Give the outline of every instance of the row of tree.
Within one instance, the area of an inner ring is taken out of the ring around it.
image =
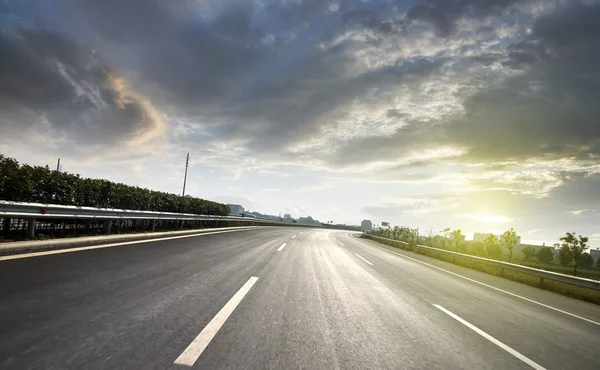
[[[26,164],[21,164],[15,159],[6,157],[0,154],[0,199],[2,200],[95,207],[152,211],[217,215],[229,215],[229,209],[227,205],[198,198],[188,198],[173,194],[117,183],[102,179],[81,178],[80,175],[50,170],[48,166],[30,166]]]
[[[372,232],[378,235],[403,241],[413,246],[419,243],[423,243],[429,246],[452,250],[456,252],[467,253],[488,258],[501,259],[503,252],[503,247],[508,253],[508,260],[512,261],[514,247],[520,244],[521,237],[512,228],[502,233],[499,237],[493,234],[489,234],[481,241],[466,242],[466,238],[460,229],[451,230],[450,228],[443,229],[439,234],[430,229],[425,235],[419,235],[419,228],[395,227],[391,229],[380,229]],[[561,265],[566,266],[573,264],[575,275],[578,267],[593,268],[594,262],[590,254],[585,252],[588,247],[588,238],[568,231],[554,246],[558,252],[558,258]],[[554,253],[550,247],[544,247],[537,249],[527,245],[521,250],[526,260],[536,258],[539,263],[550,264],[554,261]],[[595,266],[600,270],[600,258]]]

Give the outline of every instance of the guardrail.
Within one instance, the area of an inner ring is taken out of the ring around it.
[[[451,259],[451,262],[485,272],[505,277],[531,285],[540,286],[561,293],[557,287],[552,287],[553,282],[569,285],[594,291],[591,295],[582,295],[584,299],[600,303],[600,281],[572,276],[501,261],[430,247],[417,244],[415,252],[422,254],[428,255],[435,258],[445,260]],[[393,239],[381,237],[364,233],[363,237],[379,241],[392,246],[407,247],[412,249],[409,243]],[[571,293],[566,295],[579,295],[580,292]],[[536,281],[526,278],[528,277],[534,277]]]
[[[208,221],[241,222],[295,226],[309,226],[320,227],[316,225],[307,225],[277,221],[268,219],[231,216],[199,215],[195,214],[185,214],[162,212],[109,209],[48,204],[0,201],[0,217],[5,219],[16,218],[27,220],[26,237],[31,238],[35,237],[36,221],[48,219],[70,220],[74,219],[89,220],[100,220],[104,222],[104,234],[110,234],[112,223],[117,220],[145,220],[150,221],[151,231],[155,231],[156,221],[166,220],[171,221],[180,221],[182,229],[186,221]]]

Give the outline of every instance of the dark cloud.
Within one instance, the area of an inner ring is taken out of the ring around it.
[[[350,115],[348,108],[354,99],[360,99],[367,90],[376,88],[380,91],[393,90],[400,84],[413,79],[423,78],[439,69],[444,63],[443,59],[433,61],[422,59],[404,62],[395,66],[387,66],[360,74],[357,76],[344,78],[344,63],[352,64],[354,56],[347,54],[348,48],[342,47],[319,55],[309,64],[305,64],[306,72],[302,79],[296,79],[289,81],[292,86],[283,86],[278,95],[261,96],[258,90],[259,101],[251,98],[239,114],[246,119],[251,118],[269,123],[269,130],[254,136],[250,144],[258,148],[265,148],[265,144],[278,140],[291,141],[295,140],[299,141],[319,134],[319,131],[336,123],[323,120],[334,112],[341,115]],[[304,84],[314,72],[314,81],[309,85]],[[333,58],[339,59],[341,63],[333,63]],[[299,82],[300,86],[293,86]],[[331,73],[325,73],[328,69]]]
[[[419,58],[358,73],[356,67],[360,62],[355,53],[362,47],[352,40],[322,49],[317,47],[320,42],[327,43],[347,27],[364,28],[378,35],[388,35],[403,27],[403,20],[397,18],[387,2],[364,3],[359,1],[343,1],[336,13],[327,13],[330,1],[304,0],[300,2],[267,2],[259,7],[245,1],[218,2],[135,0],[128,1],[58,0],[54,14],[24,14],[30,18],[43,17],[52,26],[78,35],[81,42],[96,46],[97,52],[128,75],[135,90],[148,97],[161,109],[172,116],[187,117],[198,122],[212,121],[223,122],[221,126],[211,129],[216,136],[234,138],[252,138],[250,145],[253,149],[278,148],[266,145],[274,141],[288,143],[318,136],[324,128],[335,128],[336,119],[350,115],[343,109],[354,99],[358,99],[370,89],[391,90],[408,77],[422,78],[432,69],[438,68],[444,61]],[[199,10],[207,12],[204,17],[198,15]],[[60,15],[64,13],[69,19],[68,23]]]
[[[448,138],[447,133],[431,123],[416,121],[410,121],[407,125],[400,128],[392,135],[388,137],[376,137],[358,138],[351,140],[346,143],[339,149],[325,159],[334,166],[339,166],[365,164],[377,161],[402,162],[407,161],[406,157],[412,153],[418,152],[425,149],[433,149],[440,148],[440,144],[448,144]],[[425,165],[430,164],[431,160],[421,160],[413,158],[408,160],[405,166]]]
[[[485,53],[483,54],[477,55],[471,58],[472,61],[478,63],[488,66],[494,63],[502,61],[505,59],[503,54],[499,53]]]
[[[467,113],[464,118],[447,127],[449,134],[455,142],[471,148],[469,156],[480,159],[504,159],[543,156],[588,158],[590,154],[600,154],[600,127],[597,123],[600,116],[600,80],[592,76],[600,76],[600,50],[594,46],[600,44],[600,4],[588,5],[576,4],[568,6],[538,20],[527,40],[509,48],[508,58],[513,68],[520,68],[524,71],[508,81],[500,87],[482,92],[469,99],[465,105]]]
[[[56,50],[32,44],[35,40],[26,39],[36,56],[24,61],[5,61],[32,71],[15,73],[3,84],[12,88],[3,100],[33,98],[11,110],[12,117],[22,110],[38,116],[42,111],[58,125],[73,123],[72,119],[98,110],[89,86],[102,86],[100,98],[107,101],[116,101],[114,89],[106,79],[107,63],[97,58],[100,54],[127,73],[135,90],[150,98],[166,112],[197,122],[217,137],[249,140],[249,148],[257,152],[276,151],[290,143],[317,138],[327,129],[335,129],[339,121],[352,118],[352,103],[363,99],[368,92],[386,93],[402,87],[419,90],[421,81],[448,80],[447,75],[437,72],[452,65],[502,66],[519,75],[491,88],[484,86],[464,102],[464,117],[422,122],[398,108],[387,108],[385,117],[392,120],[401,118],[408,124],[391,136],[353,139],[335,153],[322,158],[334,166],[369,162],[375,160],[401,160],[409,153],[447,145],[468,150],[461,160],[466,162],[499,161],[540,156],[581,157],[598,151],[599,125],[591,125],[598,118],[599,80],[589,77],[598,75],[598,6],[573,3],[537,20],[531,32],[507,47],[506,51],[474,53],[451,65],[440,55],[399,59],[394,66],[389,60],[376,67],[364,68],[364,57],[374,51],[355,40],[344,40],[332,45],[326,44],[350,28],[364,29],[385,36],[406,29],[411,20],[431,23],[439,33],[449,37],[457,20],[509,14],[517,0],[459,1],[425,0],[413,6],[387,1],[377,2],[343,1],[338,12],[328,12],[329,1],[267,2],[259,7],[245,1],[218,2],[135,0],[127,1],[61,0],[57,6],[76,21],[59,26],[74,33],[85,24],[78,41],[99,47],[91,58],[71,41],[47,43],[57,46]],[[142,112],[133,105],[126,109],[117,109],[104,126],[129,132],[139,130],[136,118]],[[86,94],[75,93],[73,86],[49,60],[59,60],[74,81],[86,80],[80,86]],[[25,90],[34,81],[42,81],[54,94]],[[18,55],[15,37],[3,55]],[[59,11],[47,21],[58,29]],[[95,67],[81,67],[85,60],[96,63]],[[467,86],[459,86],[456,91],[469,90]],[[127,117],[127,123],[118,123],[121,117]],[[406,20],[399,15],[408,9]],[[198,16],[201,5],[204,16]],[[495,28],[488,26],[487,34]]]
[[[388,109],[386,112],[386,116],[389,118],[406,118],[410,116],[406,113],[402,112],[398,109]]]
[[[505,64],[509,64],[516,74],[503,82],[478,92],[464,101],[464,113],[461,117],[437,122],[413,121],[390,136],[359,139],[350,142],[331,157],[330,161],[338,165],[347,164],[366,163],[384,158],[389,160],[400,159],[419,150],[440,148],[440,144],[463,149],[467,152],[456,160],[466,163],[521,161],[534,158],[545,159],[575,158],[589,160],[600,155],[600,104],[600,79],[600,50],[595,45],[600,44],[600,4],[575,3],[567,5],[536,21],[530,35],[524,40],[509,46]]]
[[[127,52],[111,56],[119,64],[138,73],[137,86],[172,105],[185,109],[202,110],[217,104],[220,109],[224,103],[223,99],[238,88],[260,60],[266,58],[271,50],[260,42],[264,34],[259,26],[252,25],[253,8],[251,3],[236,2],[224,12],[220,12],[210,19],[189,16],[198,12],[195,1],[168,2],[155,0],[133,0],[124,2],[116,0],[99,1],[85,0],[76,2],[73,12],[78,18],[88,20],[91,30],[112,46],[106,48],[110,51],[113,46],[127,47]]]
[[[505,10],[521,0],[423,0],[417,5],[411,8],[407,14],[407,19],[426,22],[432,25],[440,35],[447,36],[453,31],[456,21],[464,16],[473,19],[478,19],[489,16],[501,16]]]
[[[126,140],[136,140],[142,133],[146,134],[161,128],[162,123],[153,110],[151,105],[128,91],[123,82],[106,63],[96,56],[92,51],[81,46],[73,40],[51,31],[22,29],[0,33],[0,108],[2,115],[0,122],[2,129],[12,133],[23,132],[33,125],[44,121],[50,124],[50,128],[71,139],[77,139],[78,143],[89,143],[102,144]]]

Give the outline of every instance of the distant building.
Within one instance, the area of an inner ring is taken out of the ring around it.
[[[478,232],[474,233],[473,240],[475,242],[482,242],[492,233],[476,233]],[[497,239],[500,239],[500,235],[495,235]]]
[[[246,213],[245,215],[247,216],[250,214],[254,215],[256,218],[261,219],[271,220],[275,221],[279,221],[280,219],[280,217],[279,216],[263,214],[255,211],[255,212]]]
[[[232,216],[243,216],[245,212],[244,208],[240,205],[230,204],[228,204],[230,211],[229,215]]]
[[[390,228],[390,223],[388,222],[381,222],[381,227],[384,228]]]
[[[371,231],[373,227],[372,222],[369,220],[363,220],[361,223],[361,230],[364,231]]]
[[[311,225],[319,225],[320,223],[316,220],[315,220],[310,216],[306,217],[299,217],[298,222],[298,223],[302,224]]]

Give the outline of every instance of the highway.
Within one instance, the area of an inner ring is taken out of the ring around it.
[[[27,255],[14,259],[0,259],[0,369],[420,369],[599,369],[600,359],[600,306],[594,305],[458,266],[354,237],[351,232],[319,229],[270,227],[239,231],[216,232],[212,234],[46,255]]]

